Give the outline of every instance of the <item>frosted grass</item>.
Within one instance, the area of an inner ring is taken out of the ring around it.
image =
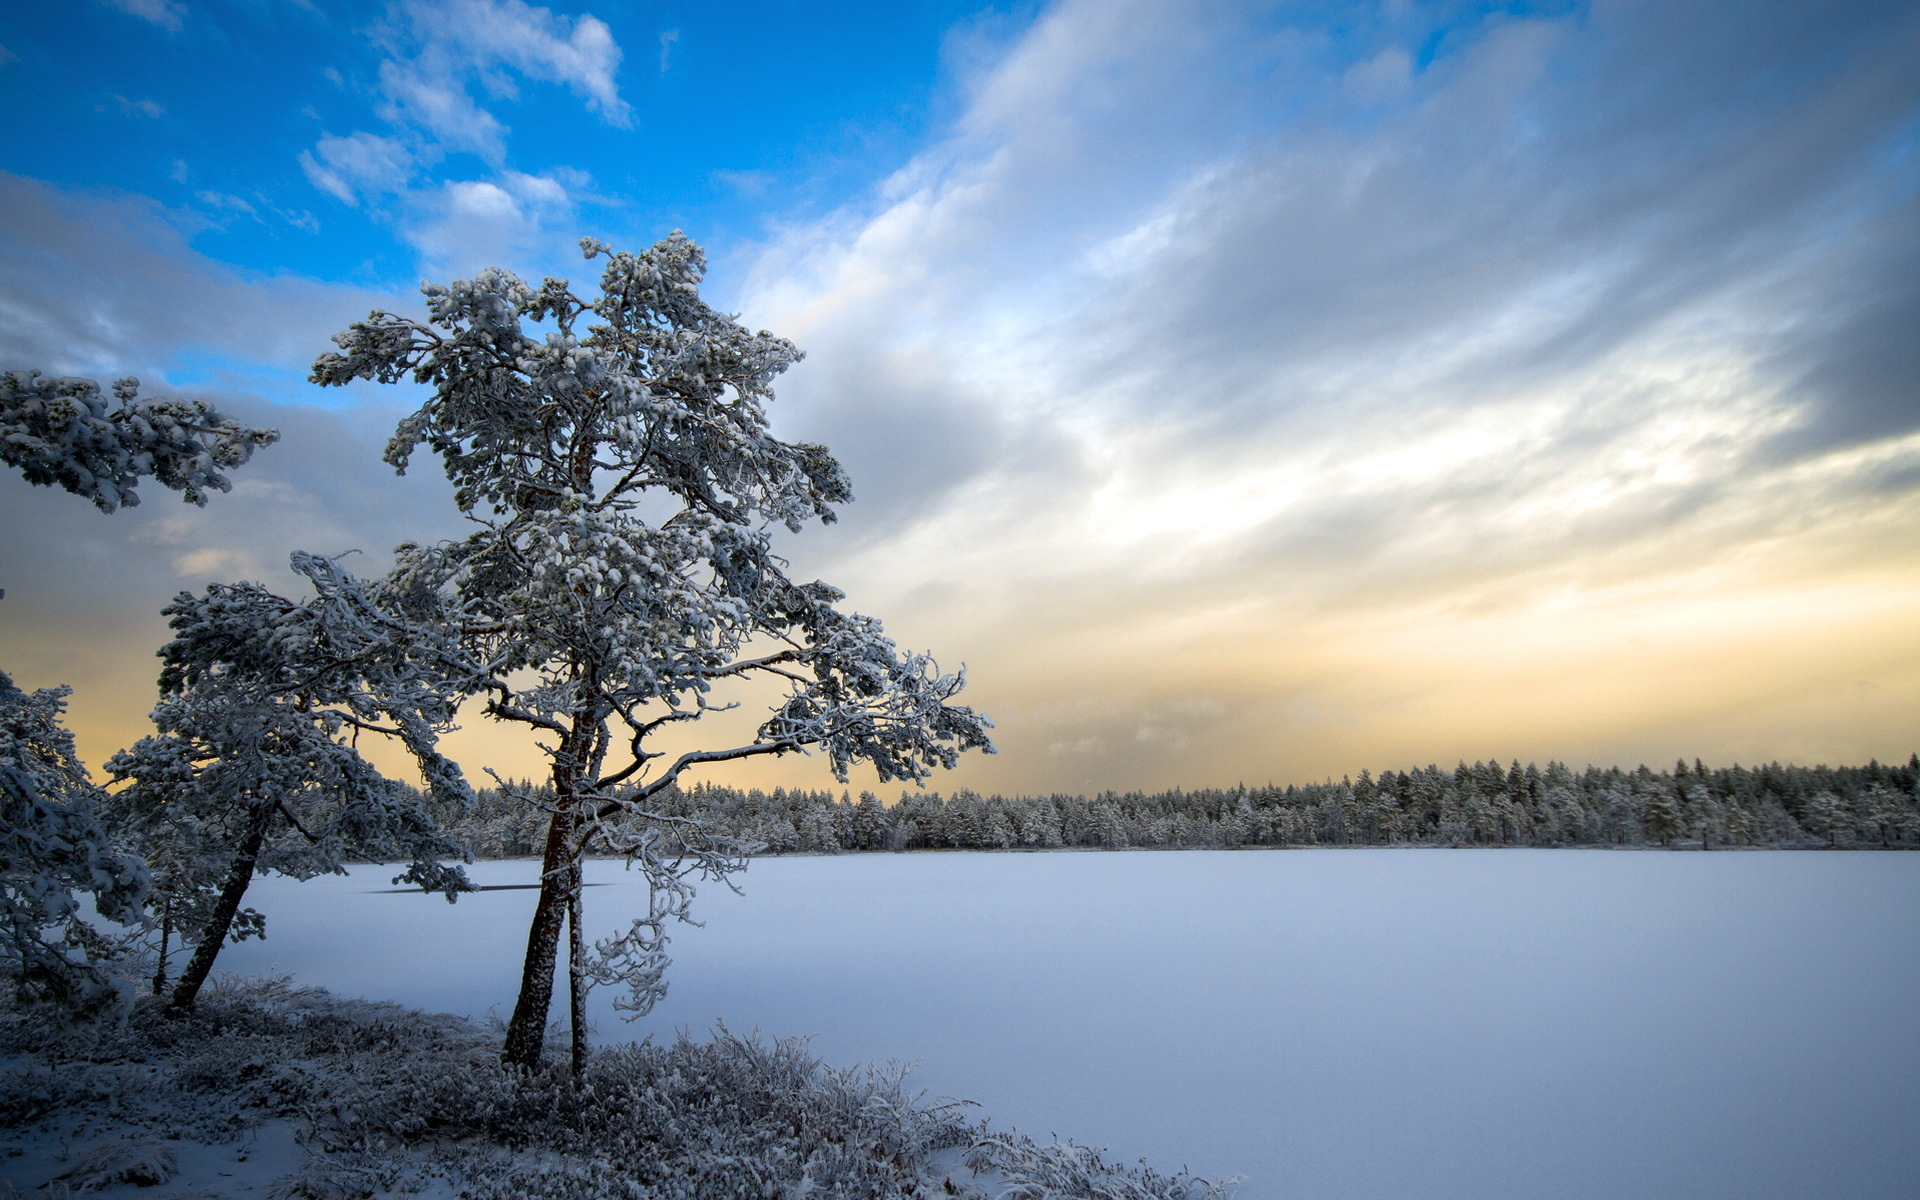
[[[696,906],[707,927],[678,931],[670,996],[646,1020],[628,1026],[597,996],[596,1033],[602,1040],[712,1026],[814,1035],[813,1049],[835,1064],[915,1057],[919,1087],[979,1101],[999,1126],[1072,1138],[1213,1177],[1241,1172],[1246,1199],[1384,1197],[1904,1197],[1920,1194],[1920,853],[1325,850],[1321,851],[873,855],[755,860],[742,898],[708,886]],[[340,992],[475,1015],[510,1011],[533,892],[496,890],[460,900],[376,893],[393,871],[362,867],[349,879],[259,881],[249,899],[269,915],[269,941],[228,948],[220,966],[241,973],[279,968]],[[586,901],[591,925],[609,930],[641,899],[617,863],[591,863]],[[530,882],[535,863],[480,863],[473,873],[483,883]]]

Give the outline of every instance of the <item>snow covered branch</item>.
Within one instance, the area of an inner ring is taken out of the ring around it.
[[[82,378],[52,378],[30,371],[0,374],[0,460],[18,468],[33,485],[58,486],[90,500],[105,513],[139,504],[136,488],[141,478],[152,477],[193,504],[205,506],[210,491],[229,491],[232,485],[223,471],[245,464],[255,449],[277,441],[277,431],[243,426],[199,399],[140,400],[137,379],[125,378],[112,385],[119,406],[110,410],[96,381]]]

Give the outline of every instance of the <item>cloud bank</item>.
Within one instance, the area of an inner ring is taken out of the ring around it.
[[[828,546],[794,551],[912,629],[962,643],[1010,753],[976,775],[986,785],[1129,787],[1306,775],[1459,756],[1890,755],[1916,737],[1898,705],[1915,698],[1914,566],[1920,223],[1913,146],[1920,22],[1909,10],[1603,5],[1540,18],[1385,11],[1372,20],[1277,23],[1259,6],[1061,3],[978,79],[952,135],[891,179],[875,202],[770,246],[744,302],[751,319],[795,337],[814,357],[787,389],[791,426],[842,451],[863,499]]]

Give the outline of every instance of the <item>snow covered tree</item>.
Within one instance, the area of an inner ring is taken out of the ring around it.
[[[1645,788],[1642,800],[1641,818],[1648,835],[1656,839],[1664,846],[1670,846],[1674,838],[1684,833],[1687,824],[1681,806],[1671,787],[1662,783],[1650,783]]]
[[[119,406],[110,409],[97,383],[91,379],[46,377],[30,371],[0,374],[0,460],[19,469],[31,484],[61,487],[90,500],[105,513],[139,504],[136,487],[142,477],[152,477],[193,504],[204,506],[210,490],[230,491],[231,483],[221,471],[245,464],[255,449],[278,440],[276,431],[242,426],[199,399],[143,400],[138,396],[139,380],[126,378],[112,385]]]
[[[1889,846],[1910,831],[1914,824],[1914,810],[1908,798],[1886,785],[1877,783],[1869,786],[1860,799],[1866,824],[1880,835],[1882,847]]]
[[[862,850],[873,850],[883,848],[886,839],[887,817],[884,805],[872,791],[863,791],[854,809],[852,823],[852,840],[854,848]]]
[[[613,821],[653,830],[654,838],[629,841],[652,882],[671,887],[688,860],[724,878],[741,848],[653,806],[687,770],[705,764],[818,749],[842,782],[855,762],[872,763],[881,779],[920,779],[968,749],[990,749],[985,718],[954,702],[964,675],[942,673],[928,655],[900,652],[876,620],[835,607],[844,595],[826,584],[789,581],[769,530],[828,520],[851,495],[845,474],[823,446],[774,439],[765,412],[773,379],[801,357],[787,340],[749,331],[699,298],[705,256],[678,232],[637,255],[583,240],[586,257],[606,259],[598,297],[586,300],[552,278],[535,287],[499,269],[447,286],[426,285],[427,321],[377,311],[334,338],[340,352],[319,356],[311,379],[322,386],[409,378],[433,388],[430,400],[401,422],[386,459],[401,471],[422,444],[439,454],[473,534],[460,542],[400,548],[395,578],[449,612],[472,654],[489,664],[485,713],[545,735],[553,790],[539,896],[503,1057],[529,1067],[541,1054],[561,926],[571,919],[579,948],[580,859],[589,840]],[[671,755],[653,747],[655,734],[715,711],[713,688],[760,679],[784,693],[750,740]],[[636,1013],[661,992],[658,923],[599,946],[594,962],[573,964],[576,1015],[586,978],[627,980]]]
[[[1711,849],[1716,835],[1725,841],[1731,837],[1726,832],[1727,816],[1725,807],[1703,785],[1693,784],[1684,789],[1684,820],[1688,828],[1700,838],[1702,851]]]
[[[189,1011],[224,942],[258,930],[258,917],[243,915],[241,903],[254,874],[268,870],[301,879],[342,871],[348,858],[411,863],[398,879],[452,895],[469,887],[463,872],[440,861],[466,857],[460,845],[440,831],[414,788],[383,777],[356,749],[361,733],[396,737],[412,751],[431,791],[455,804],[471,799],[457,766],[439,754],[435,743],[472,671],[455,644],[433,637],[435,629],[393,616],[393,597],[354,579],[329,560],[296,553],[292,566],[315,586],[316,599],[299,604],[252,583],[211,585],[202,597],[183,592],[164,610],[176,637],[162,649],[161,702],[152,715],[159,732],[113,757],[107,769],[125,785],[110,801],[119,828],[167,868],[160,881],[171,932],[196,946],[167,1003],[173,1014]]]
[[[1829,848],[1836,846],[1841,839],[1852,832],[1853,814],[1847,802],[1831,791],[1823,789],[1807,800],[1803,810],[1803,817],[1815,830],[1825,834]]]
[[[95,815],[100,793],[75,755],[72,734],[60,724],[67,687],[24,692],[0,671],[0,921],[0,975],[10,983],[17,1003],[52,1001],[78,1014],[100,1008],[116,994],[106,966],[114,947],[110,938],[83,917],[78,893],[90,894],[98,915],[117,922],[138,922],[148,881],[138,858],[112,849]]]
[[[97,914],[115,922],[139,922],[150,877],[139,859],[112,848],[97,815],[103,796],[75,755],[71,734],[60,725],[66,687],[25,692],[0,672],[0,900],[7,928],[0,942],[0,972],[12,981],[17,1000],[54,1000],[79,1013],[97,1007],[113,994],[103,961],[112,947],[110,939],[80,916],[79,893],[90,894]],[[198,400],[145,401],[138,398],[138,380],[122,379],[112,389],[120,404],[110,412],[95,381],[79,378],[52,378],[32,371],[0,374],[0,459],[38,486],[58,485],[108,512],[140,502],[135,487],[148,476],[204,506],[209,490],[227,491],[231,484],[221,470],[245,464],[255,448],[275,442],[277,432],[243,426]]]

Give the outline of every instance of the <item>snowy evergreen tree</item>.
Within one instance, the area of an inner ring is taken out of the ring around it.
[[[1873,784],[1861,797],[1864,818],[1867,825],[1879,834],[1882,846],[1889,846],[1913,831],[1915,814],[1911,801],[1899,792],[1882,784]]]
[[[1828,790],[1823,790],[1809,798],[1803,810],[1803,816],[1815,831],[1825,837],[1828,845],[1832,847],[1851,834],[1853,823],[1853,814],[1849,805],[1840,797]]]
[[[109,937],[80,917],[80,894],[90,895],[97,914],[115,922],[140,923],[150,876],[139,859],[113,848],[97,814],[104,796],[75,756],[71,734],[60,724],[67,687],[25,693],[0,672],[0,902],[5,908],[6,934],[0,945],[0,967],[20,1000],[52,1000],[80,1013],[96,1008],[113,994],[104,961],[114,947]],[[275,442],[277,432],[243,426],[198,400],[140,400],[137,379],[122,379],[112,387],[119,406],[110,410],[94,380],[52,377],[30,371],[0,374],[0,458],[35,485],[62,487],[108,513],[138,504],[137,485],[149,476],[203,507],[210,491],[230,490],[223,471],[246,463],[255,448]]]
[[[852,828],[854,848],[861,850],[877,850],[885,847],[887,819],[885,808],[875,794],[870,791],[863,791],[854,810]]]
[[[198,399],[144,400],[138,396],[138,379],[125,378],[112,385],[118,405],[110,409],[95,381],[82,378],[52,378],[30,371],[0,374],[0,460],[19,469],[31,484],[60,487],[90,500],[105,513],[139,504],[136,488],[142,477],[152,477],[193,504],[205,506],[209,491],[230,491],[230,482],[221,471],[245,464],[255,449],[278,440],[276,431],[245,427]]]
[[[116,995],[106,966],[116,948],[109,937],[82,917],[80,895],[89,895],[98,914],[115,922],[138,923],[148,874],[137,858],[113,849],[95,814],[101,793],[75,755],[72,735],[61,723],[67,687],[22,692],[4,672],[0,672],[0,921],[0,976],[11,986],[16,1003],[51,1001],[79,1015],[99,1009]]]
[[[1711,850],[1716,839],[1724,842],[1729,840],[1726,811],[1723,805],[1713,797],[1708,788],[1699,784],[1694,784],[1685,787],[1684,819],[1687,826],[1701,841],[1701,850]]]
[[[241,902],[254,875],[266,870],[302,879],[342,871],[348,859],[410,862],[399,879],[452,895],[468,886],[463,872],[440,861],[465,857],[460,845],[439,830],[415,789],[382,776],[355,748],[361,733],[396,738],[412,751],[430,788],[454,804],[469,796],[459,769],[437,752],[436,736],[453,716],[449,695],[470,684],[469,667],[456,647],[391,614],[388,597],[367,589],[331,561],[296,553],[293,566],[315,586],[316,599],[298,604],[255,584],[212,585],[199,597],[184,592],[165,610],[176,637],[163,649],[162,699],[152,716],[159,733],[114,756],[107,768],[125,785],[110,801],[117,825],[166,868],[161,880],[168,931],[196,946],[168,1001],[171,1013],[188,1012],[225,941],[258,930],[258,916],[244,917]]]
[[[531,1067],[540,1057],[562,924],[571,920],[579,947],[580,860],[587,843],[610,821],[647,825],[653,837],[630,842],[653,883],[675,888],[686,861],[722,877],[737,864],[741,845],[709,837],[695,821],[653,807],[690,767],[817,748],[842,782],[853,763],[871,762],[882,779],[919,780],[971,748],[990,749],[987,720],[953,701],[965,682],[920,654],[900,654],[876,620],[837,609],[843,594],[822,583],[794,584],[771,547],[769,527],[828,521],[851,496],[845,475],[824,447],[772,438],[765,413],[773,379],[801,357],[788,341],[746,329],[701,301],[702,251],[677,233],[637,256],[583,240],[586,257],[607,259],[597,299],[581,299],[558,279],[534,287],[501,270],[427,291],[427,321],[377,312],[334,338],[341,351],[320,356],[311,378],[322,385],[410,378],[434,389],[425,405],[402,422],[386,456],[400,470],[422,444],[441,456],[460,510],[476,527],[463,542],[400,548],[396,578],[445,611],[487,670],[485,713],[546,736],[554,795],[543,856],[542,884],[505,1049],[506,1061]],[[755,679],[786,689],[784,698],[747,742],[671,755],[651,747],[656,733],[712,712],[715,686]],[[626,979],[639,1012],[659,994],[662,934],[657,910],[626,936],[598,944],[593,964],[573,963],[576,1014],[586,977]],[[685,917],[684,890],[664,911]]]
[[[1645,788],[1642,794],[1641,817],[1648,835],[1656,839],[1663,845],[1670,845],[1675,837],[1683,833],[1686,827],[1684,815],[1671,787],[1656,784]]]

